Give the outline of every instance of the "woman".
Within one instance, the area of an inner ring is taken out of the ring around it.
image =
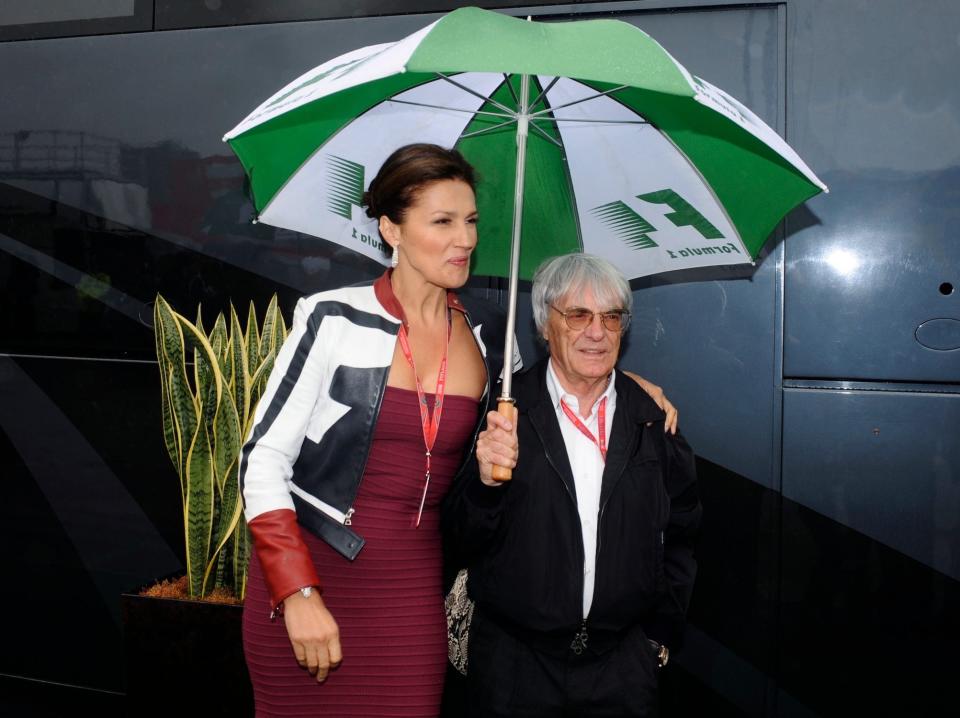
[[[471,254],[477,243],[474,171],[458,152],[429,145],[408,145],[388,157],[364,197],[368,216],[378,219],[380,234],[393,250],[393,267],[372,284],[319,293],[298,302],[293,324],[257,410],[254,428],[242,452],[240,478],[253,544],[244,614],[244,645],[259,715],[436,716],[439,712],[447,649],[442,593],[439,504],[481,427],[480,402],[501,372],[504,319],[497,307],[457,297],[452,291],[467,282]]]

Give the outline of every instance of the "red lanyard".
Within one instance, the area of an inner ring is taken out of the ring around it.
[[[425,480],[423,492],[416,518],[415,525],[419,526],[430,482],[431,454],[439,429],[443,405],[447,364],[447,352],[452,330],[452,318],[449,307],[447,311],[448,328],[447,337],[438,373],[433,411],[428,411],[427,402],[420,379],[417,373],[405,326],[401,324],[399,335],[399,340],[402,351],[414,374],[419,402],[426,458]]]
[[[605,462],[607,450],[606,444],[605,425],[605,409],[607,397],[603,397],[600,402],[598,410],[598,425],[599,441],[579,418],[566,404],[562,399],[560,400],[561,408],[567,417],[581,433],[585,436],[593,443],[598,446],[603,461]]]

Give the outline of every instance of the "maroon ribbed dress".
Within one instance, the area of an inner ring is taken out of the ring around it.
[[[282,619],[270,621],[270,601],[256,554],[251,556],[243,623],[244,650],[254,689],[258,718],[273,716],[388,717],[434,717],[439,715],[447,655],[446,626],[443,606],[439,506],[462,459],[478,417],[479,402],[465,396],[446,395],[438,434],[432,454],[431,483],[419,528],[413,526],[424,484],[424,444],[416,392],[387,386],[352,521],[352,528],[366,539],[359,556],[351,563],[307,530],[301,530],[323,584],[323,600],[339,625],[344,662],[321,685],[297,664]]]

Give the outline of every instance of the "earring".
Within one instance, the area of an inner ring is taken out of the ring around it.
[[[398,253],[399,251],[397,247],[394,247],[391,257],[391,267],[396,268],[398,265]]]

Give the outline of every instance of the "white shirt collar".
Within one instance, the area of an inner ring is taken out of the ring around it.
[[[562,399],[573,412],[579,415],[579,402],[576,396],[564,390],[554,370],[552,356],[548,361],[546,381],[547,389],[554,407],[557,411],[561,411],[560,402]],[[597,410],[599,403],[604,397],[608,397],[608,405],[615,394],[615,370],[612,370],[605,390],[597,399],[594,405],[589,419],[592,419]]]

